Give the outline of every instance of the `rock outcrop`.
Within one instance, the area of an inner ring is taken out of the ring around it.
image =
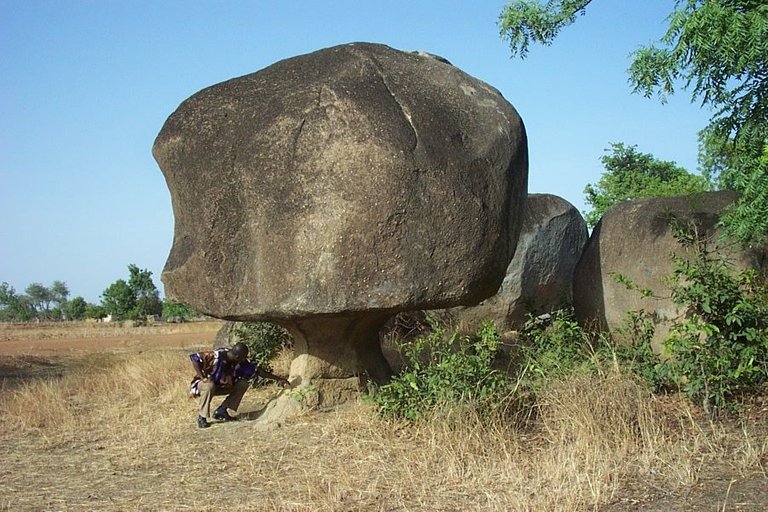
[[[673,271],[671,254],[687,258],[688,252],[676,239],[671,221],[684,225],[693,222],[702,235],[710,235],[715,243],[719,240],[717,224],[722,213],[738,196],[732,192],[710,192],[688,196],[643,199],[621,203],[609,209],[595,228],[576,268],[574,283],[574,303],[576,315],[583,325],[605,329],[614,333],[625,323],[627,311],[645,311],[654,323],[655,333],[652,344],[655,350],[660,351],[672,325],[684,313],[672,301],[669,287],[665,280]],[[739,268],[760,268],[764,261],[764,253],[738,250],[732,243],[717,248],[718,252],[729,255]],[[614,276],[626,278],[638,289],[630,289]],[[644,297],[639,290],[651,290],[654,296]]]
[[[467,326],[477,326],[484,320],[492,320],[501,331],[518,329],[525,321],[528,314],[539,315],[571,304],[574,270],[588,237],[586,223],[576,208],[562,198],[548,194],[530,194],[527,199],[523,217],[522,230],[514,256],[507,269],[505,278],[496,294],[475,306],[453,308],[447,312],[454,322]]]
[[[427,309],[477,303],[497,291],[517,242],[527,184],[527,144],[522,120],[497,90],[439,59],[372,44],[354,42],[281,61],[258,72],[204,89],[183,102],[165,123],[152,148],[170,189],[175,219],[174,244],[162,275],[166,295],[214,317],[243,321],[270,320],[287,328],[294,337],[297,356],[291,367],[291,381],[321,389],[323,379],[345,381],[363,375],[381,380],[389,371],[380,351],[377,332],[387,319],[401,309]]]

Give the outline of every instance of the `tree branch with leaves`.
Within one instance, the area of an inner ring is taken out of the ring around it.
[[[655,95],[663,102],[679,88],[690,90],[692,100],[712,109],[714,113],[703,133],[705,139],[704,172],[711,174],[714,169],[721,187],[741,192],[741,197],[724,218],[726,230],[744,245],[759,245],[768,242],[768,201],[768,167],[765,156],[768,145],[768,4],[763,0],[670,0],[673,8],[667,19],[669,24],[666,32],[656,43],[641,47],[632,54],[632,62],[628,71],[632,91],[648,97]],[[574,23],[592,1],[563,0],[557,1],[514,0],[501,10],[499,25],[502,38],[509,43],[513,56],[526,58],[531,41],[550,46],[563,27]],[[717,161],[718,167],[707,167],[708,163]]]

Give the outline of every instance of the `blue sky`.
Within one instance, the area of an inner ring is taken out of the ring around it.
[[[164,121],[183,100],[204,87],[263,68],[281,59],[352,41],[380,42],[402,50],[422,50],[444,56],[456,66],[499,89],[521,114],[528,130],[530,162],[529,191],[557,194],[584,211],[583,187],[598,180],[602,170],[599,159],[611,142],[621,141],[695,171],[698,133],[710,116],[683,92],[666,104],[631,94],[626,75],[630,52],[662,35],[673,0],[595,0],[583,18],[563,31],[552,47],[534,47],[525,61],[513,60],[498,33],[497,20],[504,1],[348,1],[272,0],[268,1],[0,0],[0,277],[21,292],[32,282],[66,281],[72,294],[97,303],[102,291],[118,278],[127,278],[129,263],[151,270],[161,291],[160,275],[173,239],[173,217],[168,190],[150,148]]]

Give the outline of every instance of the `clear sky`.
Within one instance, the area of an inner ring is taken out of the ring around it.
[[[526,60],[512,60],[496,24],[504,0],[441,1],[369,0],[168,1],[164,0],[0,0],[0,277],[21,292],[32,282],[66,281],[73,295],[98,303],[101,292],[118,278],[127,278],[130,263],[149,269],[161,290],[160,275],[173,239],[173,217],[167,185],[151,155],[151,146],[164,121],[183,100],[204,87],[263,68],[279,60],[334,45],[357,41],[378,42],[403,50],[422,50],[441,55],[463,70],[499,89],[521,114],[528,131],[530,160],[529,191],[560,195],[584,212],[583,187],[598,180],[603,169],[599,160],[610,143],[621,141],[696,171],[697,133],[710,117],[683,92],[666,105],[631,94],[626,75],[630,52],[662,35],[673,0],[594,0],[585,17],[563,31],[552,47],[534,47]]]

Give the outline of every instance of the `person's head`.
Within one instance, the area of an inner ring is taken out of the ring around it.
[[[238,362],[242,362],[246,360],[249,352],[249,350],[246,344],[241,342],[238,342],[230,349],[228,354],[231,360]]]

